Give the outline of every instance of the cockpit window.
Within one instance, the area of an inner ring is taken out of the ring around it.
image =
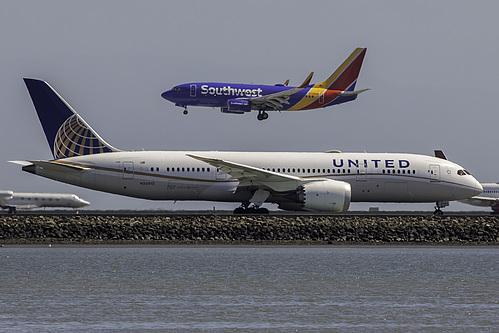
[[[464,176],[465,175],[471,175],[470,173],[463,169],[461,169],[457,171],[458,175]]]

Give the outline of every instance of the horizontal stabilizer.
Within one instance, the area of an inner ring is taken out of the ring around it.
[[[27,161],[21,161],[17,160],[19,161],[7,161],[10,163],[17,164],[23,166],[27,166],[32,164],[31,162]]]
[[[31,165],[41,167],[48,170],[61,171],[65,171],[63,170],[70,171],[68,170],[75,171],[89,171],[93,169],[89,168],[83,167],[73,164],[71,164],[64,162],[48,161],[37,160],[33,161],[29,161],[31,164],[24,167],[23,166],[23,170],[27,171],[29,170],[25,170],[25,168],[29,168]]]
[[[338,96],[350,96],[359,95],[359,94],[369,90],[371,89],[361,89],[363,90],[350,91],[346,91],[338,94]]]

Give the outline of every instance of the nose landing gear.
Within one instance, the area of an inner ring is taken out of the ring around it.
[[[443,215],[443,211],[440,209],[449,206],[449,201],[439,201],[437,202],[436,203],[435,210],[433,214],[438,216],[442,216]]]

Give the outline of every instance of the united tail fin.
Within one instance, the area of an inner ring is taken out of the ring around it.
[[[352,91],[355,89],[355,85],[360,72],[361,67],[367,50],[367,48],[359,48],[361,47],[355,49],[352,53],[340,66],[326,81],[317,84],[316,87],[320,88],[324,88],[332,90],[347,91]]]
[[[44,131],[53,156],[56,159],[77,156],[119,151],[100,137],[52,87],[46,82],[38,79],[24,78],[24,80]]]

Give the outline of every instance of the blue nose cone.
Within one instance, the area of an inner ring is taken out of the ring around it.
[[[166,91],[161,94],[162,98],[166,99],[167,100],[172,101],[173,93],[173,91],[171,90],[167,90],[169,91]]]

